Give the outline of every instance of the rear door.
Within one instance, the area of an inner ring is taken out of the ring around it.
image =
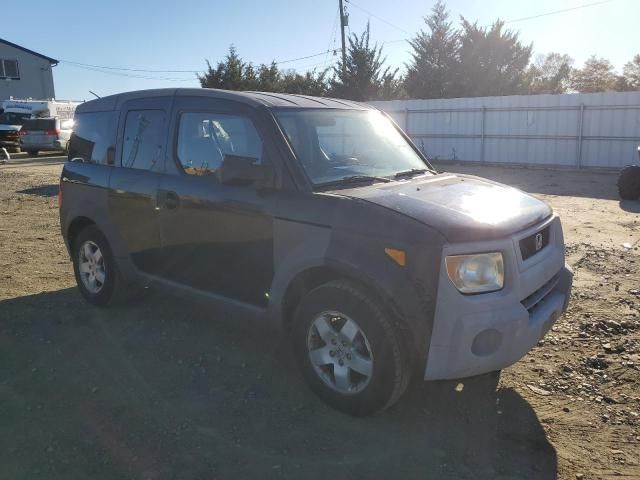
[[[21,130],[21,142],[25,147],[34,146],[43,147],[50,146],[53,148],[58,132],[55,118],[41,118],[26,120]]]
[[[167,127],[168,117],[173,97],[158,97],[132,100],[124,104],[120,114],[117,148],[114,157],[115,167],[110,177],[109,194],[109,209],[111,221],[123,242],[129,258],[135,267],[144,273],[156,274],[158,265],[158,256],[160,252],[160,242],[157,203],[157,193],[164,162],[167,139]]]

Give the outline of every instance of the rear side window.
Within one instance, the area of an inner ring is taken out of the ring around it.
[[[115,111],[103,112],[77,113],[74,118],[73,131],[70,139],[69,150],[69,159],[80,158],[87,163],[108,164],[108,153],[109,149],[114,147],[117,122],[117,116]]]
[[[165,114],[163,110],[132,110],[127,113],[125,124],[124,137],[121,163],[122,167],[149,170],[158,170],[161,165],[161,157],[163,141]]]
[[[28,131],[44,131],[55,130],[57,127],[56,123],[56,119],[52,118],[47,119],[32,119],[26,120],[23,124],[23,130]]]
[[[184,113],[180,117],[177,148],[177,156],[185,172],[192,175],[205,175],[214,173],[222,163],[225,155],[231,155],[251,158],[255,164],[260,164],[262,160],[262,142],[253,123],[248,117],[236,115],[209,113]]]

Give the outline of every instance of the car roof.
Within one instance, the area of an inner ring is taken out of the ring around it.
[[[201,88],[180,88],[176,89],[153,89],[128,92],[103,97],[83,103],[77,107],[76,112],[81,113],[102,111],[119,110],[124,102],[134,99],[171,96],[198,96],[231,100],[243,103],[253,107],[304,109],[309,108],[319,108],[369,110],[376,108],[363,103],[347,100],[324,97],[317,97],[302,95],[267,92],[241,91]]]

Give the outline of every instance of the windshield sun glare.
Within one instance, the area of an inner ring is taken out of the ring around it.
[[[284,110],[276,112],[276,116],[298,160],[302,165],[307,175],[315,185],[339,182],[344,179],[363,178],[379,179],[383,177],[392,177],[399,172],[416,171],[424,171],[427,166],[421,157],[387,117],[375,110],[346,110],[310,109],[304,110],[288,111]]]

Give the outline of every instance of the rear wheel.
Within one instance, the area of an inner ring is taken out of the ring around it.
[[[637,200],[640,196],[640,166],[636,165],[630,165],[625,167],[624,167],[620,173],[618,181],[618,189],[620,197],[624,200]]]
[[[121,292],[123,289],[122,280],[117,268],[113,255],[106,239],[100,230],[96,226],[92,225],[82,230],[73,242],[72,249],[72,256],[76,281],[79,289],[84,298],[91,303],[98,306],[104,306],[122,298]]]
[[[351,415],[361,416],[376,413],[395,403],[406,389],[411,376],[410,359],[401,334],[394,326],[382,305],[357,284],[341,280],[331,282],[315,288],[304,297],[296,310],[292,331],[295,354],[304,376],[311,389],[324,401],[333,407]]]

